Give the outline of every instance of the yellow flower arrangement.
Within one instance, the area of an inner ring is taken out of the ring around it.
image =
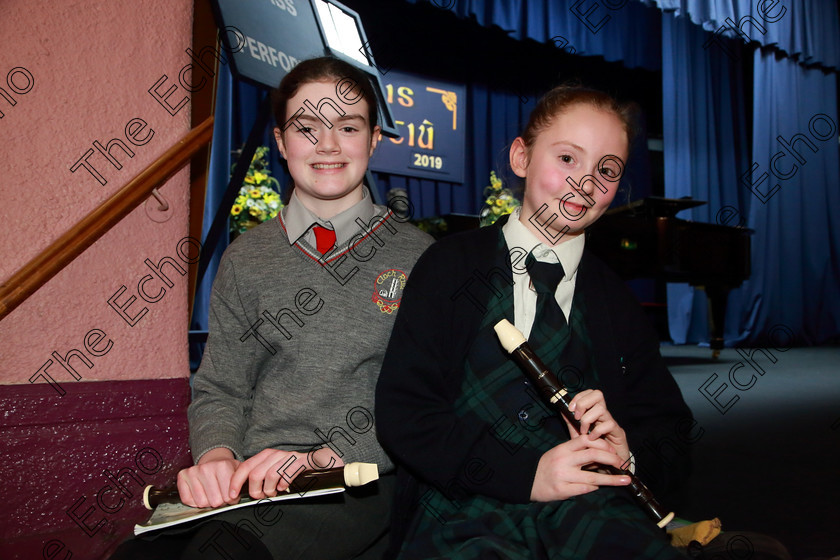
[[[521,205],[520,201],[514,197],[511,191],[503,187],[501,180],[497,177],[494,171],[491,171],[490,178],[490,185],[484,189],[485,202],[479,214],[481,227],[492,225],[500,216],[508,214]]]
[[[238,195],[230,211],[230,231],[235,234],[243,233],[265,221],[276,217],[283,206],[279,192],[279,183],[276,178],[272,177],[266,159],[269,149],[265,145],[257,148]]]

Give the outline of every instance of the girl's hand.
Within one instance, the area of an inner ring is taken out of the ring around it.
[[[198,464],[179,472],[177,478],[177,485],[181,500],[184,504],[193,507],[218,507],[226,503],[233,504],[239,501],[238,493],[235,498],[230,497],[228,491],[231,479],[240,462],[234,458],[233,454],[228,448],[215,448],[204,454]]]
[[[603,438],[614,448],[618,456],[625,462],[629,461],[631,454],[625,432],[612,417],[607,408],[603,394],[600,390],[593,390],[589,389],[580,392],[571,401],[570,408],[574,413],[576,419],[580,420],[581,428],[580,433],[567,422],[572,438],[582,435],[592,441]]]
[[[251,498],[258,499],[275,496],[280,492],[285,492],[296,476],[305,470],[313,470],[341,466],[345,464],[328,446],[309,453],[305,453],[272,449],[266,449],[241,463],[238,467],[230,480],[228,491],[231,498],[239,496],[244,483],[248,480],[248,492]]]
[[[544,453],[539,461],[530,497],[532,501],[544,502],[565,499],[594,491],[600,486],[622,486],[630,483],[630,477],[623,475],[612,475],[586,470],[585,467],[594,463],[621,467],[622,460],[616,453],[616,449],[603,439],[591,440],[587,437],[576,437],[555,447]]]

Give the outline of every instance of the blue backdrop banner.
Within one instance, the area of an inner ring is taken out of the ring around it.
[[[382,138],[369,166],[371,170],[424,179],[440,180],[455,183],[463,183],[466,134],[466,86],[443,82],[396,71],[389,71],[383,80],[386,97],[401,138]]]

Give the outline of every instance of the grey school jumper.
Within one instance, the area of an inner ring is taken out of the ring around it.
[[[189,412],[191,450],[195,460],[214,447],[227,447],[241,460],[267,448],[306,451],[328,444],[346,462],[361,461],[378,463],[381,474],[394,468],[378,443],[373,424],[374,390],[404,283],[418,257],[433,240],[414,226],[400,222],[385,207],[377,206],[375,217],[348,242],[340,246],[324,258],[304,242],[290,245],[281,221],[271,220],[242,235],[225,251],[214,283],[211,298],[207,349],[194,383],[194,396]],[[290,465],[286,472],[294,474],[301,465]]]

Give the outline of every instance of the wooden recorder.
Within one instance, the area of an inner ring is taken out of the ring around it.
[[[570,422],[576,429],[580,430],[580,423],[569,409],[570,399],[566,388],[536,355],[521,332],[508,321],[504,319],[493,327],[503,347],[513,358],[552,406]],[[674,512],[667,512],[656,500],[648,488],[630,471],[603,464],[604,469],[611,474],[630,476],[631,482],[628,487],[639,504],[656,523],[658,527],[663,528],[674,518]]]
[[[379,479],[377,464],[355,462],[344,466],[320,470],[305,471],[296,476],[290,485],[288,492],[297,492],[302,493],[312,490],[343,487],[357,487]],[[149,485],[144,489],[143,501],[146,508],[152,510],[158,505],[164,503],[180,503],[180,497],[176,484],[162,488],[155,488]],[[243,488],[239,498],[249,498],[247,483]]]

